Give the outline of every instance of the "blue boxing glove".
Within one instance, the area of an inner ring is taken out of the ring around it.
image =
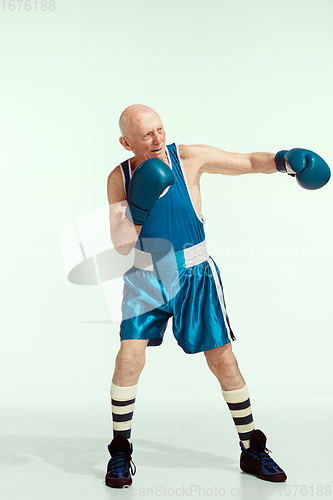
[[[288,173],[289,175],[296,176],[297,181],[300,186],[306,189],[313,190],[321,188],[329,181],[331,174],[330,169],[326,162],[319,155],[312,151],[300,148],[295,148],[288,151],[286,150],[282,150],[277,153],[275,157],[275,161],[277,170],[283,173]]]
[[[159,197],[166,188],[176,182],[175,175],[167,164],[158,158],[152,158],[145,161],[135,169],[129,186],[128,195],[128,205],[125,212],[127,218],[137,225],[142,225],[146,220]]]

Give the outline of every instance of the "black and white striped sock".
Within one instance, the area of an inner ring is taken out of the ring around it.
[[[110,394],[111,396],[112,413],[113,427],[113,438],[120,434],[130,440],[133,413],[135,400],[137,393],[137,385],[125,387],[117,386],[112,381]]]
[[[223,396],[228,406],[235,424],[239,437],[245,448],[250,448],[250,437],[254,428],[254,424],[248,388],[246,384],[243,388],[231,391],[223,391],[222,389]]]

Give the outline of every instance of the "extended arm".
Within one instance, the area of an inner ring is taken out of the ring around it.
[[[193,146],[182,146],[181,151],[185,160],[190,158],[197,167],[199,174],[206,173],[212,174],[239,175],[250,173],[263,173],[268,174],[277,172],[275,161],[275,155],[271,153],[261,152],[245,153],[247,154],[224,151],[210,146],[202,145],[195,145]]]
[[[200,174],[204,173],[232,175],[239,175],[249,173],[261,173],[268,174],[278,172],[285,172],[292,176],[296,176],[297,181],[304,189],[317,189],[325,185],[329,180],[331,175],[329,166],[319,155],[312,151],[306,149],[298,148],[291,149],[290,151],[282,150],[275,154],[263,152],[256,152],[247,154],[227,152],[213,147],[202,145],[197,145],[193,146],[181,146],[181,154],[185,161],[190,160],[196,172]]]

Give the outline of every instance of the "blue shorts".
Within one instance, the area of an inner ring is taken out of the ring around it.
[[[133,267],[125,273],[122,307],[122,321],[120,327],[120,339],[149,339],[148,346],[159,346],[162,342],[169,318],[173,318],[173,334],[181,348],[188,354],[193,354],[212,349],[228,343],[236,339],[231,329],[229,319],[227,314],[220,272],[212,257],[208,256],[207,260],[187,268],[181,268],[176,270],[156,272]]]

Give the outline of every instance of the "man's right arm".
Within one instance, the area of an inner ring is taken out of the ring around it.
[[[107,191],[109,206],[109,215],[111,239],[113,245],[117,252],[123,255],[128,255],[135,245],[136,242],[143,226],[135,224],[128,219],[125,214],[126,208],[128,204],[124,190],[122,174],[118,165],[109,175],[107,183]]]

